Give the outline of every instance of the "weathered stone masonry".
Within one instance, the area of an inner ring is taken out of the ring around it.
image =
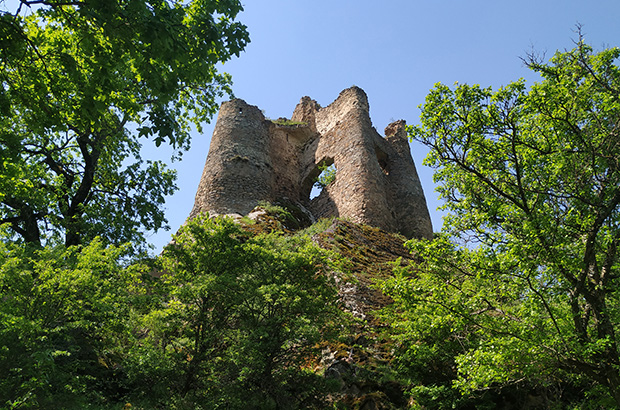
[[[217,214],[247,214],[261,201],[276,202],[283,198],[303,206],[316,218],[338,216],[403,234],[408,237],[432,237],[432,227],[425,199],[407,141],[404,120],[394,122],[385,129],[386,138],[382,138],[371,124],[367,96],[359,87],[353,87],[343,91],[333,103],[323,108],[308,97],[303,97],[295,109],[291,119],[294,125],[281,125],[266,119],[259,108],[237,99],[222,104],[190,218],[204,211]],[[335,181],[330,184],[314,199],[309,198],[314,181],[320,173],[319,165],[333,165],[337,168]]]

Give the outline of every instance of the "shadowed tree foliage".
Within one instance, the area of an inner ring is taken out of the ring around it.
[[[573,50],[556,53],[548,64],[530,56],[526,64],[543,78],[529,89],[520,80],[495,91],[475,85],[458,85],[453,89],[438,83],[428,96],[422,108],[421,125],[408,128],[410,137],[431,149],[425,163],[436,168],[435,178],[449,214],[445,222],[443,238],[434,242],[411,242],[410,247],[423,261],[417,273],[402,272],[384,286],[402,308],[401,330],[420,341],[422,326],[435,325],[452,335],[458,386],[465,390],[476,391],[523,382],[545,385],[566,382],[590,386],[594,396],[620,406],[620,363],[617,334],[620,321],[618,247],[620,236],[620,70],[617,65],[620,49],[612,48],[596,53],[580,39]]]
[[[0,10],[0,223],[9,223],[13,233],[24,241],[40,245],[52,241],[73,245],[86,242],[98,235],[110,242],[141,241],[145,230],[158,230],[166,223],[161,207],[165,196],[174,190],[175,174],[159,162],[142,161],[139,154],[141,137],[153,140],[156,145],[171,144],[177,154],[188,148],[190,125],[208,121],[217,108],[216,99],[229,91],[230,77],[217,72],[215,65],[239,54],[249,40],[245,26],[233,20],[242,9],[239,1],[196,0],[192,1],[140,0],[27,1],[21,0],[16,10]]]

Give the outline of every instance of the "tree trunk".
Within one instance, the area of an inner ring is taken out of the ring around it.
[[[37,215],[28,204],[14,198],[9,197],[5,197],[3,203],[16,210],[18,215],[8,219],[4,222],[10,222],[13,230],[21,236],[25,242],[39,246],[41,246],[41,239],[40,230],[38,223]]]

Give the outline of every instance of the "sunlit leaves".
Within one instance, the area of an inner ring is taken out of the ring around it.
[[[331,264],[326,254],[307,239],[271,234],[251,237],[230,219],[211,219],[202,215],[184,226],[160,258],[162,272],[162,302],[141,319],[148,330],[148,337],[141,341],[136,353],[143,354],[151,351],[176,372],[173,379],[164,379],[156,382],[167,384],[174,394],[186,395],[216,408],[216,403],[226,403],[234,408],[242,408],[244,400],[266,404],[287,400],[301,400],[311,389],[298,385],[300,378],[308,377],[299,365],[322,337],[328,324],[340,314],[333,304],[335,294],[322,270]],[[321,381],[316,377],[312,383]]]
[[[103,363],[114,348],[113,340],[125,337],[125,322],[129,313],[128,294],[140,294],[137,279],[141,273],[137,267],[123,268],[118,262],[125,248],[105,248],[98,239],[83,248],[51,248],[34,250],[24,246],[0,244],[0,366],[3,376],[0,382],[0,401],[3,407],[13,405],[26,408],[53,407],[60,399],[67,408],[78,408],[97,398],[99,387],[92,381],[108,372]]]
[[[542,75],[542,80],[529,88],[520,80],[495,91],[475,85],[460,84],[452,88],[437,83],[422,107],[422,125],[409,127],[409,136],[431,148],[425,163],[436,168],[435,178],[449,214],[445,220],[445,236],[432,243],[410,243],[421,262],[418,268],[384,283],[385,289],[403,310],[398,314],[410,324],[401,334],[422,340],[434,340],[422,331],[424,324],[448,323],[457,334],[464,334],[458,345],[448,340],[459,374],[456,384],[467,391],[519,383],[559,383],[586,375],[605,386],[618,403],[620,397],[618,345],[615,336],[620,318],[614,306],[617,300],[617,248],[620,237],[620,178],[618,133],[620,129],[620,68],[616,65],[620,50],[615,48],[596,53],[581,41],[573,50],[555,54],[550,63],[529,59],[528,66]]]

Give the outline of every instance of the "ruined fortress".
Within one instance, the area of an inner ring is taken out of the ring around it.
[[[276,203],[284,199],[306,209],[315,218],[338,216],[403,234],[407,237],[432,238],[432,226],[424,195],[407,141],[404,121],[396,121],[385,128],[385,138],[378,134],[370,121],[368,100],[364,91],[356,86],[341,92],[338,98],[327,107],[322,108],[310,97],[303,97],[295,109],[290,121],[272,121],[265,118],[260,109],[237,98],[222,104],[190,218],[204,211],[214,214],[248,214],[261,201]],[[322,169],[332,165],[336,168],[335,179],[324,188],[317,197],[310,198],[312,188]]]

